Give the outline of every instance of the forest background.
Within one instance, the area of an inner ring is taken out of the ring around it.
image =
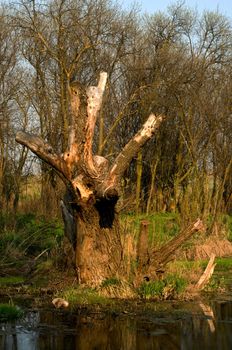
[[[166,115],[165,119],[154,138],[150,140],[131,163],[121,182],[122,191],[118,206],[122,219],[131,218],[135,225],[142,216],[153,220],[160,216],[168,219],[167,231],[172,235],[176,233],[176,226],[185,227],[199,217],[207,224],[207,235],[230,234],[232,206],[232,117],[231,113],[232,97],[232,42],[231,19],[217,12],[206,11],[201,14],[179,2],[170,6],[167,11],[143,15],[135,6],[125,11],[116,3],[107,0],[89,1],[56,0],[52,1],[21,1],[17,3],[3,3],[0,7],[0,203],[1,249],[5,252],[1,267],[6,267],[6,248],[17,257],[18,251],[18,231],[26,228],[28,236],[23,233],[22,245],[27,253],[36,254],[36,248],[40,243],[40,252],[49,248],[48,237],[53,236],[58,246],[63,238],[60,208],[60,202],[64,189],[63,184],[52,169],[15,141],[15,134],[19,130],[41,135],[58,153],[66,150],[68,138],[69,99],[67,89],[69,79],[76,79],[85,86],[95,85],[101,71],[108,72],[108,80],[102,108],[98,119],[94,141],[94,151],[112,161],[120,150],[137,131],[150,113]]]

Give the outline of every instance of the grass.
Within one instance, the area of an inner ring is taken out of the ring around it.
[[[26,214],[18,214],[13,218],[10,216],[1,214],[0,219],[0,251],[2,251],[10,244],[12,248],[18,247],[22,250],[27,254],[32,254],[36,253],[40,250],[48,248],[52,248],[54,245],[59,244],[64,235],[63,230],[63,225],[59,221],[55,219],[48,221],[43,217],[37,217],[31,213]]]
[[[2,303],[1,305],[0,303],[0,320],[1,322],[12,321],[17,319],[23,316],[23,311],[18,307],[10,304],[6,304]]]
[[[231,275],[232,269],[232,258],[216,258],[215,260],[216,266],[213,275],[205,288],[206,291],[217,291],[215,290],[221,291],[227,289],[227,285],[231,285],[232,279]],[[169,263],[168,267],[168,271],[171,273],[177,274],[182,277],[188,276],[188,280],[193,283],[197,282],[208,264],[208,260],[188,261],[182,260],[184,261],[174,261]]]
[[[117,286],[120,285],[120,280],[116,278],[112,277],[114,278],[109,278],[103,281],[101,285],[101,288],[105,288],[113,286]]]
[[[213,275],[207,285],[205,286],[204,291],[209,292],[222,292],[227,290],[230,288],[232,281],[231,273],[232,271],[232,258],[215,258],[216,266]],[[208,263],[208,260],[200,260],[196,261],[174,261],[168,264],[168,271],[171,273],[175,273],[182,277],[188,276],[188,280],[192,283],[196,283],[199,279],[202,274]]]
[[[62,293],[62,298],[63,298],[69,302],[71,308],[75,308],[78,304],[81,305],[105,304],[109,303],[109,300],[105,297],[101,295],[95,289],[79,287],[75,287],[77,288],[69,288]]]
[[[66,299],[72,304],[103,304],[110,301],[106,298],[131,298],[139,296],[146,299],[153,298],[167,299],[182,293],[180,290],[185,284],[185,277],[188,276],[188,281],[197,281],[208,262],[178,261],[172,262],[166,267],[170,277],[165,277],[162,281],[148,282],[142,284],[141,288],[137,291],[132,287],[137,265],[136,258],[136,246],[142,220],[147,220],[150,222],[149,229],[149,249],[158,248],[176,235],[180,229],[180,219],[178,215],[174,213],[158,213],[151,215],[142,214],[137,215],[133,214],[124,214],[120,217],[122,229],[121,234],[124,253],[125,273],[124,277],[126,281],[130,281],[131,284],[113,277],[104,281],[98,290],[86,288],[71,288],[64,291],[63,296]],[[27,263],[32,261],[43,252],[47,253],[36,261],[36,265],[34,271],[38,277],[38,286],[42,285],[53,267],[58,265],[54,264],[55,259],[59,258],[59,247],[61,247],[63,238],[63,226],[59,221],[55,220],[48,221],[41,217],[37,217],[32,213],[16,215],[13,219],[9,216],[0,213],[0,251],[1,255],[0,264],[0,269],[6,274],[5,266],[9,263],[12,268],[12,274],[17,274],[17,270],[26,271]],[[232,270],[232,258],[230,259],[216,259],[217,265],[215,271],[225,271]],[[0,286],[23,283],[23,278],[15,276],[11,277],[0,277]],[[229,230],[228,234],[232,241],[232,217],[227,215],[223,218],[223,222]],[[191,245],[191,241],[185,243]],[[22,261],[22,268],[20,267]]]
[[[140,287],[139,286],[138,292],[139,296],[145,299],[155,299],[159,300],[162,299],[166,300],[167,299],[171,299],[175,298],[179,295],[184,292],[187,286],[187,280],[177,275],[169,274],[171,275],[167,275],[164,279],[160,280],[145,282],[144,281]]]
[[[7,267],[23,270],[23,265],[26,269],[29,263],[30,265],[30,260],[35,258],[43,252],[47,253],[43,255],[42,260],[48,258],[52,251],[57,253],[53,256],[60,256],[57,252],[60,248],[64,234],[63,231],[63,225],[57,220],[53,219],[49,221],[42,217],[36,217],[33,213],[12,215],[0,213],[0,273],[5,274],[7,270]]]
[[[109,278],[102,282],[102,283],[99,289],[99,293],[104,296],[108,298],[126,299],[138,297],[134,289],[131,284],[125,281],[117,279],[118,278]]]
[[[0,286],[7,286],[12,285],[19,284],[24,282],[24,278],[21,276],[3,276],[5,277],[0,277]]]
[[[216,266],[215,271],[227,271],[231,269],[232,269],[232,258],[216,258],[215,260]],[[205,269],[208,263],[208,260],[202,260],[201,263],[202,268],[204,268]]]
[[[203,266],[201,261],[196,261],[178,260],[174,260],[167,265],[167,269],[170,274],[178,275],[179,276],[184,278],[188,277],[189,282],[196,283],[200,277],[203,272]]]
[[[215,259],[216,265],[215,270],[213,275],[204,290],[207,292],[222,292],[228,290],[230,290],[232,282],[232,258],[217,258]],[[202,266],[204,270],[207,265],[208,261],[202,261]]]
[[[227,234],[227,239],[232,242],[232,215],[224,215],[222,219],[222,221],[226,228]]]
[[[216,268],[225,271],[223,270],[228,271],[228,269],[232,269],[232,258],[216,258],[216,262],[217,264]]]
[[[163,244],[175,236],[179,231],[179,218],[177,214],[173,213],[157,213],[150,215],[142,214],[138,215],[132,214],[127,214],[121,215],[121,223],[124,230],[131,233],[136,238],[138,237],[140,229],[141,221],[146,220],[150,222],[149,229],[149,241],[151,245],[159,246]]]

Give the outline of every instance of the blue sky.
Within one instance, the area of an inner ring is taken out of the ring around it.
[[[220,13],[221,13],[231,18],[232,18],[232,0],[185,0],[185,5],[191,8],[196,9],[197,9],[199,13],[205,10],[209,10],[213,11],[218,9]],[[131,0],[126,0],[122,1],[124,9],[129,7],[135,2],[138,4],[142,11],[142,12],[153,13],[159,11],[165,11],[169,5],[176,2],[177,1],[167,0],[139,0],[135,1]]]

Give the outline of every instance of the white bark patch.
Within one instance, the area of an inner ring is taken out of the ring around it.
[[[153,114],[151,114],[148,118],[146,122],[144,123],[142,128],[139,133],[135,136],[134,140],[139,143],[143,137],[151,138],[153,133],[154,133],[155,128],[157,123],[158,120],[159,122],[159,117],[157,117]]]
[[[214,269],[216,265],[216,263],[214,263],[216,255],[213,253],[211,256],[207,266],[204,272],[197,283],[195,287],[197,289],[202,289],[208,282],[212,275],[214,271]]]
[[[87,106],[87,111],[88,115],[96,115],[96,114],[99,110],[101,106],[102,96],[101,90],[98,87],[92,86],[87,89],[86,94],[88,99]]]
[[[69,126],[69,149],[71,146],[75,141],[75,130],[73,125]]]
[[[203,223],[199,217],[196,222],[194,224],[194,229],[198,230],[199,231],[204,231],[205,229],[205,227]]]
[[[102,93],[104,92],[107,80],[107,73],[105,72],[101,72],[100,75],[98,86],[98,87],[102,92]]]
[[[86,89],[86,94],[88,99],[87,106],[87,111],[88,115],[96,115],[98,111],[99,111],[101,107],[103,94],[105,89],[107,78],[107,73],[105,72],[101,72],[100,75],[98,86],[90,86],[90,87]]]

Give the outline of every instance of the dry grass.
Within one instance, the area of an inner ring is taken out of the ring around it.
[[[105,297],[109,298],[126,299],[134,298],[138,296],[134,289],[131,285],[124,281],[114,279],[114,280],[110,279],[105,281],[99,289],[99,293]]]
[[[187,275],[187,277],[190,284],[196,284],[199,279],[203,271],[202,262],[200,261],[191,261],[183,260],[181,261],[174,261],[170,262],[167,266],[168,272],[171,274],[176,274],[181,277],[186,278]]]
[[[215,253],[217,257],[227,257],[232,256],[232,243],[225,239],[218,239],[218,237],[214,237],[212,236],[203,243],[199,245],[199,244],[195,245],[195,246],[190,248],[186,253],[187,258],[193,260],[202,260],[207,259],[212,255],[210,254]]]

